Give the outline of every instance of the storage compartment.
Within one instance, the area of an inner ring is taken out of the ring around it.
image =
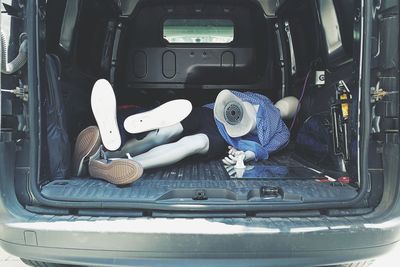
[[[358,153],[360,148],[357,137],[358,117],[358,62],[353,56],[359,44],[348,36],[348,28],[356,27],[348,21],[356,12],[354,3],[347,5],[342,1],[320,1],[316,0],[286,1],[277,9],[276,16],[266,16],[259,1],[157,1],[141,1],[127,9],[126,3],[118,6],[114,1],[87,0],[73,5],[68,1],[48,0],[46,53],[57,55],[61,60],[62,72],[60,82],[64,97],[68,132],[72,149],[80,130],[96,124],[90,106],[90,97],[94,83],[99,79],[107,79],[113,86],[118,106],[131,105],[146,109],[152,108],[171,100],[182,98],[190,101],[195,108],[214,102],[219,92],[224,89],[255,92],[267,97],[274,103],[286,96],[296,96],[301,104],[293,118],[284,121],[290,132],[290,140],[283,148],[271,154],[268,159],[247,162],[245,170],[223,165],[222,159],[202,160],[198,157],[191,157],[171,166],[146,170],[140,179],[129,185],[117,186],[95,177],[67,177],[55,180],[47,171],[46,161],[42,162],[42,175],[37,179],[43,199],[55,201],[55,206],[73,208],[73,203],[82,208],[100,207],[109,205],[119,208],[127,208],[130,204],[151,203],[155,209],[167,209],[175,204],[188,204],[191,210],[221,207],[246,210],[250,205],[266,211],[270,207],[313,209],[313,205],[323,208],[325,203],[334,203],[328,207],[368,207],[368,201],[355,201],[366,181],[359,176]],[[336,43],[329,35],[330,27],[334,27],[338,38]]]

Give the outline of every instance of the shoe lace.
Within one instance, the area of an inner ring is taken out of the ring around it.
[[[108,163],[112,160],[109,160],[107,154],[103,148],[103,145],[101,145],[99,149],[100,149],[100,158],[103,159]]]

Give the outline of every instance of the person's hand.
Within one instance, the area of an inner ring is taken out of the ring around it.
[[[236,165],[236,164],[240,158],[243,158],[243,161],[246,162],[255,159],[255,153],[251,151],[245,151],[247,152],[237,150],[233,147],[229,146],[228,156],[223,159],[222,162],[226,165],[230,166],[231,165]]]
[[[246,172],[246,171],[250,171],[250,170],[254,169],[254,166],[247,166],[244,168],[240,169],[236,168],[233,166],[226,166],[226,165],[224,166],[226,170],[230,177],[231,178],[243,178]]]
[[[227,148],[229,149],[228,154],[228,156],[227,156],[222,160],[224,164],[229,166],[231,165],[235,165],[237,162],[239,158],[240,157],[238,156],[243,157],[244,152],[243,151],[239,151],[236,149],[230,146]]]

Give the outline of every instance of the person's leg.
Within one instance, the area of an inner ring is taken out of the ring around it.
[[[176,163],[189,156],[197,154],[206,154],[209,149],[209,140],[206,134],[194,134],[196,135],[186,136],[182,138],[176,142],[155,147],[146,153],[130,158],[140,163],[144,169],[167,166]]]
[[[123,145],[123,141],[132,139],[132,134],[144,133],[156,129],[171,127],[185,119],[191,113],[192,105],[189,100],[180,99],[167,102],[160,106],[149,111],[146,111],[142,108],[136,107],[135,109],[129,108],[126,110],[122,109],[117,112],[117,101],[111,84],[106,79],[100,79],[94,84],[91,96],[91,107],[98,126],[104,147],[110,151],[116,151]],[[127,114],[131,112],[134,114]]]
[[[134,138],[126,143],[120,151],[112,152],[113,153],[108,152],[107,155],[113,158],[121,157],[125,157],[127,152],[134,156],[141,154],[157,146],[175,141],[178,137],[183,136],[188,136],[193,135],[198,133],[203,123],[209,124],[214,122],[213,114],[211,109],[203,108],[194,108],[190,114],[184,120],[179,123],[169,127],[164,127],[157,130],[149,133],[145,138],[138,140],[138,138]],[[206,121],[204,111],[205,110],[210,111],[210,114],[207,114],[207,117],[211,116],[211,120],[209,117]]]
[[[120,151],[111,152],[107,152],[107,156],[111,158],[121,158],[126,157],[126,152],[133,156],[141,154],[151,149],[160,145],[169,143],[176,140],[182,134],[183,130],[183,126],[179,123],[172,126],[158,129],[160,130],[153,131],[148,134],[142,139],[139,140],[134,138],[127,141],[121,149]]]

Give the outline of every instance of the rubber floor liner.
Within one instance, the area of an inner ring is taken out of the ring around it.
[[[243,178],[235,178],[238,174],[230,175],[221,161],[201,162],[195,163],[188,161],[169,167],[154,170],[146,171],[142,177],[131,185],[120,187],[98,179],[88,178],[76,178],[53,181],[43,186],[42,191],[43,196],[50,199],[66,201],[97,201],[106,202],[111,201],[156,202],[167,202],[198,201],[198,193],[207,203],[218,202],[244,202],[275,201],[279,200],[299,203],[321,201],[334,201],[354,198],[357,194],[356,189],[348,185],[336,186],[331,183],[316,182],[316,178],[320,178],[321,174],[317,171],[307,168],[297,161],[284,155],[272,158],[268,161],[260,162],[250,165],[254,167],[245,175],[242,174]],[[261,194],[262,188],[270,188],[272,187],[279,188],[281,195],[275,198],[263,198]]]

